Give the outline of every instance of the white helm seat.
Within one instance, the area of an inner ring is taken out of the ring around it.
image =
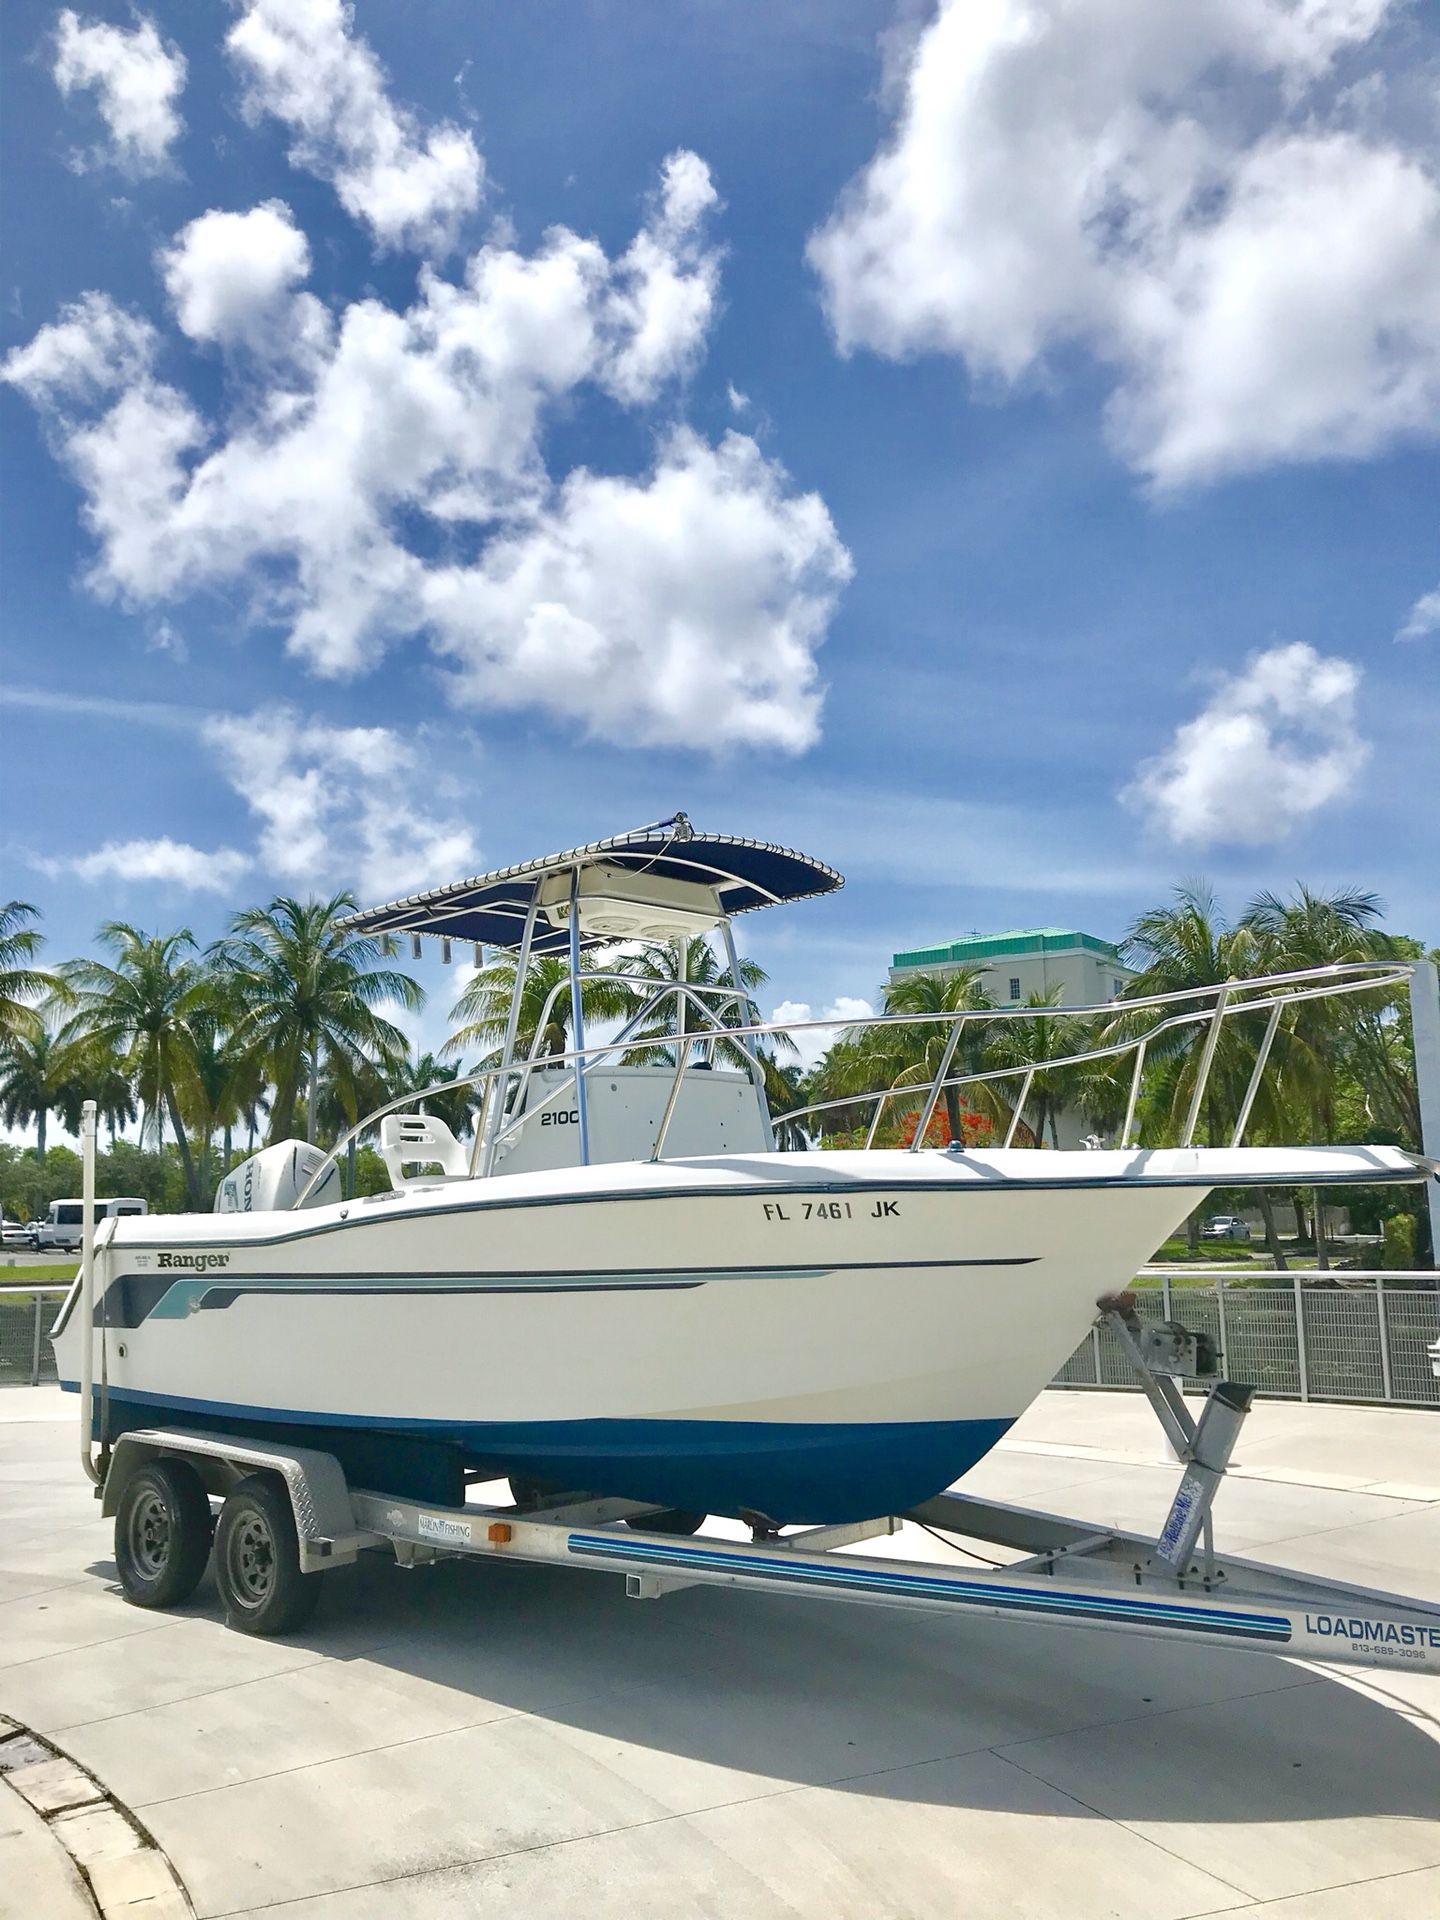
[[[380,1123],[379,1151],[397,1188],[431,1177],[425,1170],[438,1164],[445,1178],[460,1178],[468,1175],[469,1167],[466,1149],[443,1120],[423,1112],[387,1115]],[[408,1175],[406,1167],[417,1169]]]

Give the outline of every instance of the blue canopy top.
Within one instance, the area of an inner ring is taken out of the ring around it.
[[[624,869],[637,881],[647,874],[668,882],[688,882],[713,890],[718,918],[832,891],[844,884],[840,873],[799,852],[752,840],[697,832],[683,813],[672,818],[625,834],[417,894],[349,916],[340,924],[355,932],[428,934],[500,947],[519,947],[529,907],[543,882],[558,874],[600,866]],[[565,950],[568,932],[542,915],[537,921],[531,947],[535,954]],[[586,948],[607,944],[601,936],[584,937]]]

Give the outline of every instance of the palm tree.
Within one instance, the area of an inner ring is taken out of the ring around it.
[[[803,1151],[806,1145],[803,1124],[786,1124],[783,1116],[808,1102],[807,1077],[799,1063],[795,1061],[780,1063],[772,1052],[766,1051],[760,1054],[767,1104],[772,1117],[777,1117],[775,1132],[777,1146],[784,1150]]]
[[[169,1115],[181,1161],[188,1205],[199,1206],[198,1180],[180,1109],[181,1092],[193,1071],[193,1039],[188,1022],[203,1000],[206,982],[189,928],[151,937],[128,923],[104,922],[97,938],[114,956],[112,965],[89,957],[68,962],[61,971],[76,1008],[64,1036],[108,1054],[123,1053],[154,1131],[157,1151],[162,1147],[164,1115]]]
[[[475,1105],[475,1089],[455,1084],[463,1072],[459,1064],[444,1066],[428,1051],[415,1058],[407,1051],[403,1057],[380,1064],[362,1060],[322,1078],[317,1104],[318,1137],[329,1144],[356,1127],[363,1117],[405,1095],[415,1095],[417,1111],[428,1112],[443,1120],[459,1138],[468,1130]],[[359,1141],[352,1136],[346,1148],[346,1193],[355,1194]]]
[[[1085,1023],[1047,1019],[1043,1010],[1060,1006],[1064,990],[1057,986],[1044,993],[1032,993],[1023,1005],[1036,1010],[1032,1018],[996,1020],[987,1050],[987,1063],[991,1068],[1036,1066],[1025,1107],[1025,1121],[1037,1146],[1043,1146],[1047,1123],[1053,1148],[1059,1149],[1058,1116],[1067,1106],[1085,1105],[1093,1074],[1087,1078],[1086,1069],[1078,1066],[1043,1069],[1043,1062],[1083,1052],[1093,1041]],[[1023,1074],[1005,1083],[1012,1110],[1023,1083]]]
[[[1208,884],[1197,878],[1174,890],[1172,905],[1150,909],[1136,919],[1120,944],[1121,958],[1137,969],[1119,997],[1120,1002],[1166,993],[1192,993],[1261,971],[1259,946],[1252,929],[1228,925]],[[1146,1134],[1178,1131],[1188,1113],[1205,1048],[1206,1024],[1199,1021],[1167,1032],[1148,1047],[1147,1063],[1152,1069],[1153,1090],[1146,1098]],[[1222,1145],[1228,1117],[1237,1113],[1258,1041],[1258,1028],[1237,1018],[1222,1022],[1206,1083],[1203,1112],[1209,1145]],[[1106,1028],[1105,1039],[1139,1038],[1153,1031],[1166,1018],[1213,1004],[1213,999],[1120,1015]],[[1279,1250],[1267,1192],[1259,1193],[1273,1252]],[[1188,1217],[1187,1235],[1192,1250],[1199,1250],[1199,1208]]]
[[[39,918],[36,907],[15,899],[0,905],[0,1054],[7,1053],[22,1035],[34,1039],[42,1024],[34,1003],[53,992],[56,984],[53,978],[35,964],[44,939],[38,929],[26,923]]]
[[[70,1040],[77,1054],[77,1082],[83,1087],[83,1096],[97,1100],[97,1119],[108,1128],[112,1149],[121,1127],[135,1120],[138,1112],[132,1075],[127,1055],[112,1045],[105,1044],[77,1028],[72,1024]]]
[[[81,1063],[77,1046],[55,1035],[47,1017],[41,1014],[35,1031],[14,1034],[7,1055],[0,1062],[0,1117],[7,1126],[37,1126],[36,1160],[43,1163],[45,1157],[49,1114],[59,1111],[69,1131],[78,1131],[80,1105],[85,1096],[77,1077]]]
[[[468,1130],[474,1107],[474,1088],[456,1085],[463,1070],[458,1062],[446,1067],[429,1051],[416,1056],[407,1055],[388,1075],[383,1099],[392,1100],[404,1094],[417,1094],[416,1111],[431,1114],[444,1121],[458,1137]]]
[[[1375,926],[1384,911],[1376,895],[1355,889],[1323,897],[1300,885],[1292,901],[1285,902],[1272,892],[1261,893],[1250,905],[1242,923],[1254,936],[1265,971],[1284,972],[1371,961],[1389,956],[1390,944]],[[1304,1098],[1321,1141],[1334,1140],[1336,1079],[1333,1060],[1353,1027],[1358,1002],[1348,997],[1297,1003],[1287,1036],[1286,1055],[1293,1080],[1303,1083]]]
[[[362,1118],[388,1103],[394,1096],[391,1085],[393,1062],[386,1064],[363,1057],[352,1060],[333,1059],[330,1070],[322,1075],[316,1097],[316,1139],[329,1145],[356,1126]],[[352,1136],[346,1150],[345,1191],[348,1197],[355,1197],[359,1141]]]
[[[1265,971],[1284,972],[1371,961],[1391,956],[1393,944],[1376,928],[1384,909],[1375,893],[1349,888],[1326,897],[1301,884],[1289,902],[1268,891],[1253,899],[1241,923],[1254,936]],[[1319,1140],[1333,1143],[1336,1129],[1337,1062],[1351,1050],[1350,1044],[1366,1014],[1377,1020],[1385,1011],[1348,998],[1297,1002],[1278,1050],[1278,1068],[1289,1094],[1302,1105]],[[1314,1207],[1317,1265],[1328,1267],[1322,1200],[1317,1190]]]
[[[883,1067],[877,1061],[875,1048],[868,1042],[869,1029],[859,1026],[843,1029],[803,1080],[802,1101],[827,1108],[810,1123],[819,1127],[822,1139],[833,1144],[865,1128],[874,1104],[865,1097],[886,1084]],[[833,1105],[829,1103],[846,1101],[854,1095],[854,1105]]]
[[[1232,928],[1226,921],[1209,886],[1195,879],[1174,890],[1172,906],[1151,909],[1137,918],[1121,942],[1121,957],[1137,969],[1119,997],[1122,1011],[1107,1030],[1107,1038],[1138,1037],[1154,1029],[1167,1017],[1212,1005],[1213,999],[1125,1015],[1123,1002],[1166,993],[1190,994],[1262,971],[1261,950],[1253,930],[1244,924]],[[1146,1060],[1161,1069],[1152,1114],[1162,1128],[1178,1126],[1191,1100],[1207,1033],[1202,1021],[1166,1032],[1150,1049]],[[1255,1048],[1251,1037],[1236,1019],[1223,1022],[1207,1081],[1203,1112],[1210,1145],[1222,1144],[1227,1117],[1237,1110]]]
[[[485,1052],[484,1065],[503,1039],[516,982],[518,955],[510,950],[497,953],[477,972],[451,1010],[450,1019],[459,1023],[442,1048],[442,1055],[455,1055],[477,1046]],[[522,986],[516,1041],[517,1055],[564,1053],[567,1049],[571,1017],[568,956],[559,954],[531,955]],[[634,991],[621,982],[587,977],[606,970],[589,954],[581,954],[580,967],[583,1018],[587,1023],[624,1018],[636,1008]],[[543,1019],[544,1033],[537,1033]]]
[[[1300,883],[1289,902],[1269,890],[1254,897],[1243,919],[1264,941],[1266,961],[1281,961],[1288,970],[1368,960],[1388,954],[1389,940],[1376,925],[1384,917],[1384,904],[1375,893],[1355,887],[1324,896]]]
[[[102,1058],[98,1066],[88,1058],[83,1073],[85,1094],[96,1099],[98,1120],[108,1129],[112,1151],[120,1128],[134,1121],[138,1113],[130,1076],[119,1056],[112,1054]]]
[[[391,1081],[399,1068],[393,1059],[384,1063],[363,1058],[352,1061],[334,1061],[332,1070],[322,1074],[316,1097],[316,1140],[329,1143],[356,1125],[362,1117],[385,1104],[393,1097]]]
[[[882,1002],[886,1013],[950,1015],[994,1009],[995,1000],[983,985],[979,971],[963,968],[950,973],[912,973],[886,987]],[[953,1030],[953,1021],[932,1027],[926,1024],[893,1029],[891,1042],[912,1053],[919,1052],[908,1078],[922,1082],[931,1079],[937,1071]],[[983,1019],[965,1022],[947,1070],[947,1080],[968,1073],[983,1073],[989,1065],[988,1051],[992,1038],[992,1024]],[[971,1090],[970,1105],[988,1110],[993,1117],[1008,1116],[1010,1107],[992,1086],[983,1083]],[[951,1140],[960,1141],[962,1101],[958,1087],[945,1086],[943,1097]],[[872,1029],[878,1037],[886,1030]]]
[[[1409,994],[1405,993],[1367,994],[1350,999],[1350,1025],[1346,1040],[1348,1061],[1360,1099],[1361,1115],[1368,1133],[1378,1127],[1393,1134],[1395,1141],[1418,1151],[1423,1140]],[[1427,958],[1440,967],[1440,949],[1426,951],[1422,943],[1399,935],[1376,936],[1378,957],[1413,961]]]
[[[982,985],[980,970],[961,967],[949,972],[912,972],[885,987],[883,1002],[884,1013],[935,1016],[898,1026],[868,1025],[847,1029],[825,1057],[812,1079],[812,1091],[822,1100],[926,1085],[935,1078],[950,1039],[956,1014],[992,1011],[995,1002]],[[977,1019],[966,1022],[951,1058],[946,1079],[985,1071],[989,1021]],[[960,1089],[948,1085],[942,1094],[951,1140],[962,1138]],[[974,1088],[975,1104],[1008,1117],[1004,1101],[989,1085]],[[895,1115],[899,1102],[886,1102],[886,1115]]]
[[[269,1128],[270,1143],[293,1135],[296,1106],[303,1088],[306,1098],[306,1140],[315,1139],[321,1075],[355,1073],[367,1062],[387,1065],[405,1054],[406,1036],[376,1009],[387,1003],[412,1012],[424,1005],[424,992],[408,974],[382,965],[380,940],[341,928],[337,922],[357,904],[348,892],[323,901],[276,897],[266,907],[249,909],[233,917],[229,937],[214,949],[215,966],[227,981],[239,1010],[238,1036],[262,1064],[275,1089]]]
[[[710,1018],[688,997],[682,999],[677,1020],[674,998],[669,998],[657,1009],[655,1019],[636,1035],[638,1040],[659,1040],[677,1033],[696,1033],[717,1025],[733,1026],[760,1024],[762,1017],[755,996],[768,981],[768,972],[751,958],[738,961],[740,996],[730,1001],[711,991],[699,996]],[[665,987],[686,984],[708,989],[735,986],[728,963],[722,963],[707,937],[700,936],[680,942],[648,948],[631,969],[645,999]],[[737,1042],[719,1042],[713,1051],[716,1059],[748,1071],[751,1059]],[[796,1053],[789,1035],[777,1034],[759,1051],[764,1055]],[[656,1049],[668,1060],[673,1057],[673,1048]]]
[[[223,1133],[223,1174],[231,1162],[233,1129],[263,1090],[264,1072],[256,1053],[244,1043],[240,1030],[239,1010],[224,980],[210,979],[200,1000],[188,1018],[191,1052],[182,1090],[182,1109],[200,1141],[199,1181],[202,1195],[208,1199],[213,1189],[211,1166],[215,1133]]]

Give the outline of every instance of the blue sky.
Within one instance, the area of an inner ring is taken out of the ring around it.
[[[11,7],[4,207],[3,889],[40,904],[56,958],[111,916],[212,936],[250,898],[325,887],[383,897],[685,809],[704,826],[800,845],[847,873],[843,894],[745,924],[778,1003],[872,995],[893,948],[1017,924],[1075,924],[1110,937],[1185,875],[1206,874],[1235,911],[1259,888],[1364,883],[1388,901],[1393,925],[1440,943],[1440,551],[1440,191],[1435,14],[1391,0],[1233,0],[1155,10],[1142,0],[976,0],[937,11],[839,0],[767,8],[687,3],[251,0],[227,6]]]

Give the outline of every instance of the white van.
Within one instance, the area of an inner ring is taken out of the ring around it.
[[[79,1251],[83,1235],[83,1200],[78,1198],[52,1201],[45,1219],[39,1224],[35,1243],[38,1250]],[[107,1218],[144,1215],[148,1213],[148,1203],[141,1197],[100,1198],[93,1204],[96,1225]]]

